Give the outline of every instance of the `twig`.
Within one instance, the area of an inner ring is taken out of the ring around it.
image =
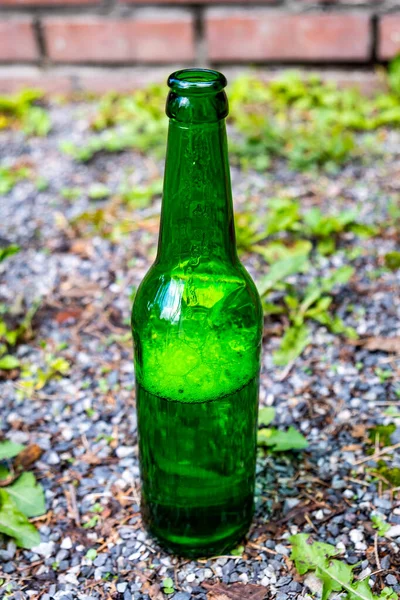
[[[344,480],[354,483],[355,483],[362,486],[369,487],[370,485],[370,483],[356,479],[349,477],[344,477]]]
[[[76,491],[75,487],[71,484],[68,485],[68,490],[70,499],[72,516],[74,520],[77,527],[81,527],[79,511],[77,504],[76,495]]]
[[[359,460],[354,462],[352,466],[356,466],[368,461],[373,460],[393,451],[396,449],[400,448],[400,442],[396,444],[385,448],[384,448],[378,452],[376,452],[372,455]]]
[[[313,523],[308,513],[306,513],[305,512],[304,517],[307,522],[312,528],[317,534],[318,532],[318,530]]]
[[[256,544],[253,542],[249,542],[248,545],[254,548],[277,556],[278,552],[275,551],[268,548],[267,547]]]
[[[287,378],[291,371],[295,363],[296,358],[295,360],[292,360],[281,372],[276,379],[278,382],[282,382],[283,381]]]
[[[374,551],[376,562],[376,564],[378,568],[378,570],[381,570],[381,563],[379,558],[378,547],[378,531],[375,535],[374,540]]]

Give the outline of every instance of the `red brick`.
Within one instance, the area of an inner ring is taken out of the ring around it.
[[[39,57],[39,50],[37,46],[31,19],[25,18],[5,19],[0,21],[0,61],[36,61]]]
[[[301,0],[299,1],[305,4],[324,5],[322,6],[331,5],[338,6],[345,5],[350,6],[348,5],[355,6],[371,6],[373,7],[380,6],[385,3],[386,0]]]
[[[245,5],[250,4],[255,0],[116,0],[122,4],[169,4],[167,5],[174,4],[217,4],[243,4]],[[283,0],[256,0],[258,4],[280,4]]]
[[[216,61],[310,61],[330,62],[351,61],[364,62],[370,58],[371,37],[370,20],[367,14],[355,13],[337,14],[323,13],[284,14],[261,9],[250,10],[218,9],[209,9],[206,19],[206,37],[208,44],[208,57]]]
[[[166,63],[177,61],[190,62],[194,57],[194,41],[192,16],[186,13],[173,11],[162,15],[158,10],[158,16],[140,14],[133,19],[120,19],[91,16],[79,17],[58,17],[44,19],[43,24],[46,45],[50,59],[56,62],[87,63],[93,62],[124,63],[135,61],[145,63],[157,62]]]
[[[389,15],[382,16],[379,22],[378,36],[378,58],[382,60],[388,60],[400,53],[400,14],[387,14]]]
[[[27,6],[47,6],[45,7],[54,6],[76,5],[93,4],[99,4],[101,0],[0,0],[0,6],[14,7]]]

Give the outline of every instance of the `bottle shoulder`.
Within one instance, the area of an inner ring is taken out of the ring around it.
[[[242,264],[238,260],[236,264],[205,264],[196,269],[176,267],[167,269],[161,264],[155,264],[150,268],[139,287],[135,299],[133,307],[133,319],[143,317],[143,312],[159,312],[165,318],[167,306],[177,306],[195,309],[212,310],[217,306],[223,304],[225,309],[230,307],[235,308],[239,302],[245,303],[254,315],[255,319],[261,320],[262,313],[261,303],[256,286],[250,275]]]

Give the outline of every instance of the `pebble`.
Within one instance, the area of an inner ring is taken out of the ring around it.
[[[61,548],[66,550],[70,550],[72,547],[72,541],[70,537],[67,537],[63,539],[61,543]]]
[[[321,595],[322,593],[323,583],[315,574],[311,573],[306,576],[306,577],[304,581],[305,585],[309,588],[312,593],[316,595]]]
[[[125,458],[131,456],[135,453],[135,448],[132,446],[119,446],[116,450],[116,454],[120,459]]]
[[[386,532],[386,536],[393,537],[391,538],[396,538],[400,536],[400,523],[399,525],[395,525],[390,527],[390,529]]]
[[[388,574],[385,578],[386,583],[390,586],[396,585],[398,582],[397,578],[392,574]]]
[[[7,574],[13,573],[16,569],[15,565],[11,562],[6,562],[3,566],[3,571]]]
[[[32,548],[32,551],[41,556],[48,558],[53,554],[54,548],[54,542],[50,541],[52,542],[43,542],[39,544],[39,545]]]
[[[54,451],[50,451],[47,455],[47,463],[52,466],[57,465],[60,463],[60,458],[58,454]]]
[[[362,541],[364,537],[363,533],[360,530],[356,529],[352,529],[349,534],[351,541],[356,544],[357,542],[361,542]]]

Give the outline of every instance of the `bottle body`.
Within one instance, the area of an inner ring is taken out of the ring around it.
[[[134,341],[139,445],[142,485],[142,514],[150,529],[168,548],[177,553],[197,556],[220,553],[239,541],[250,525],[253,508],[262,314],[257,289],[236,256],[224,120],[220,118],[194,124],[191,114],[188,122],[172,118],[170,124],[158,255],[155,263],[142,282],[134,302],[132,320]]]

